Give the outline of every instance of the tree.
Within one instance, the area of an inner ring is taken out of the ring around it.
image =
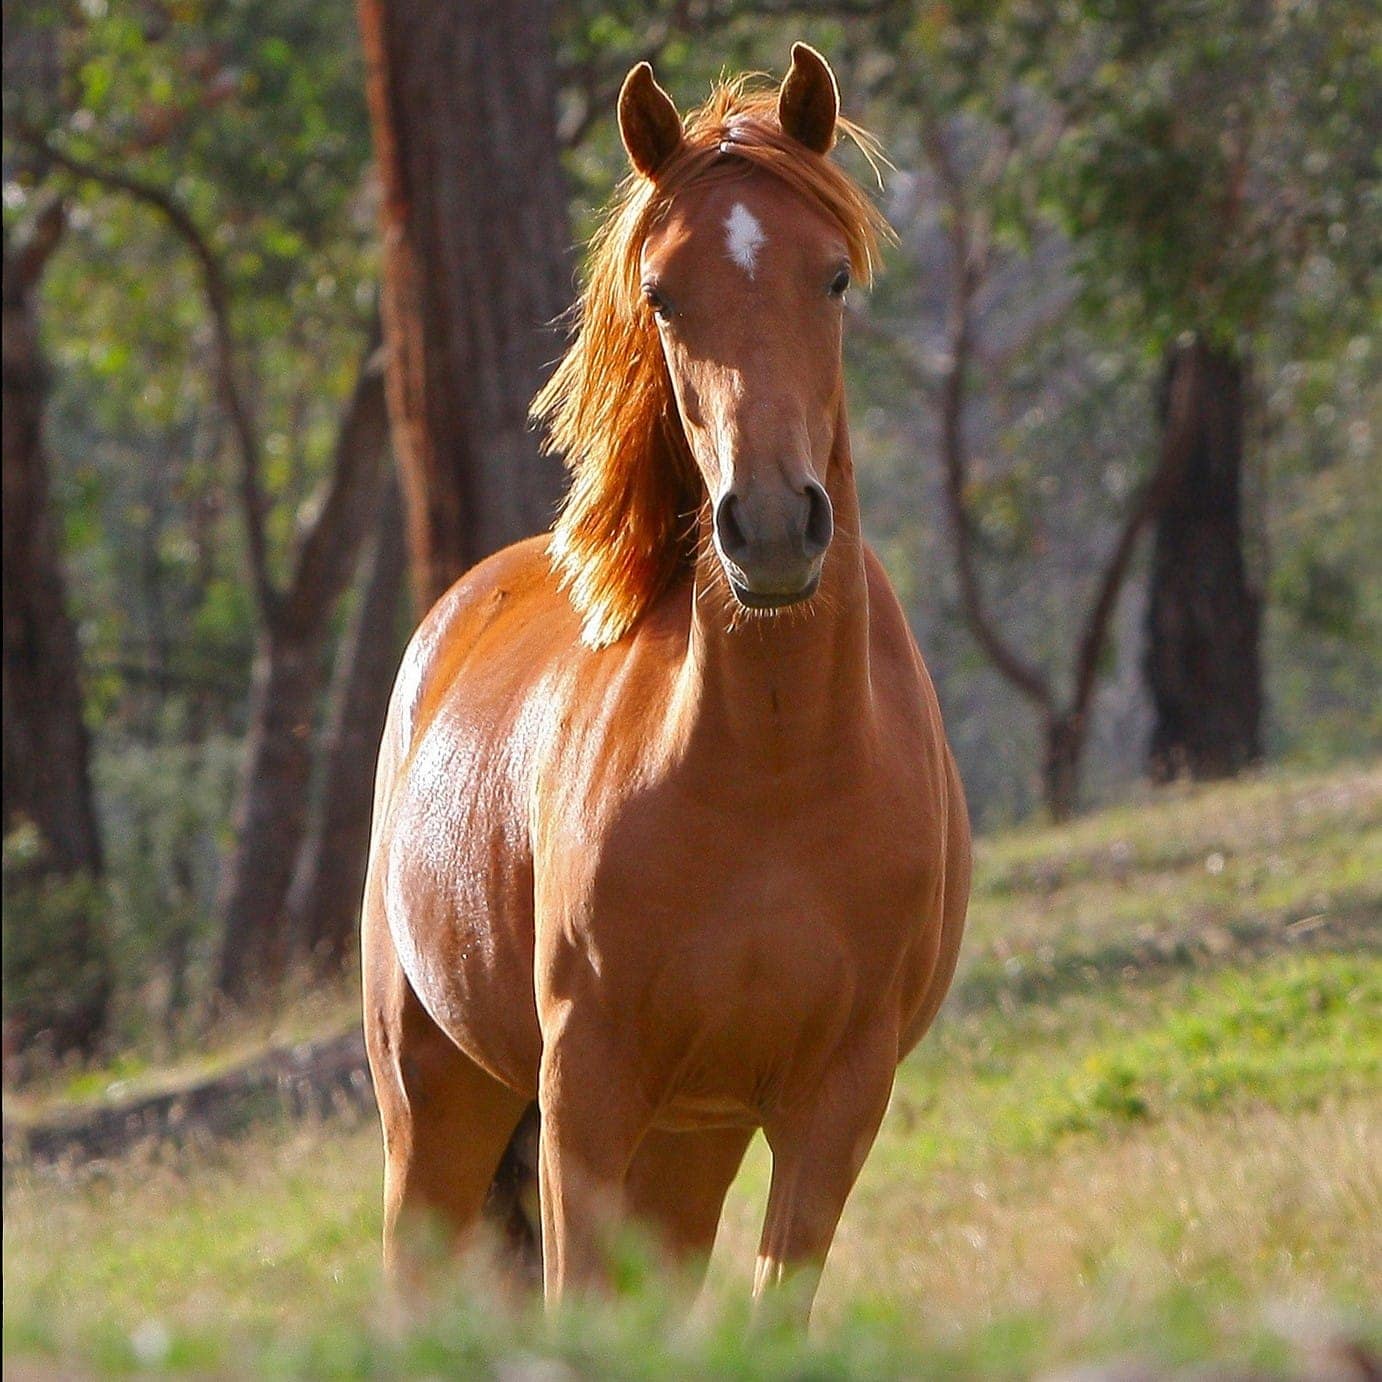
[[[358,602],[340,642],[321,751],[323,766],[319,808],[302,845],[285,907],[287,928],[294,951],[319,973],[329,975],[342,969],[355,947],[355,933],[366,868],[374,779],[373,769],[401,647],[399,633],[407,561],[397,474],[391,469],[384,475],[372,541],[361,562]]]
[[[283,905],[308,828],[318,712],[334,615],[372,518],[387,435],[377,324],[365,347],[329,444],[322,444],[341,385],[341,341],[348,345],[369,299],[364,230],[354,205],[368,147],[357,55],[340,43],[331,14],[268,0],[248,12],[196,5],[197,24],[171,24],[154,12],[137,24],[121,13],[65,17],[62,49],[70,67],[47,106],[27,111],[16,133],[38,166],[141,210],[187,254],[202,312],[185,323],[190,367],[205,374],[239,513],[248,614],[255,641],[248,728],[230,846],[222,858],[218,908],[223,933],[214,965],[217,989],[235,1001],[250,998],[279,974],[288,954]],[[315,58],[305,80],[294,47]],[[142,278],[129,286],[143,298]]]
[[[1138,543],[1165,496],[1171,468],[1166,457],[1132,497],[1103,563],[1073,648],[1065,692],[1055,676],[1018,647],[991,612],[980,573],[978,527],[969,498],[972,485],[967,420],[976,352],[976,301],[993,267],[994,247],[987,218],[975,210],[968,195],[975,184],[960,173],[943,125],[931,123],[925,140],[948,210],[949,278],[943,365],[934,377],[896,335],[869,317],[857,316],[854,322],[867,339],[883,345],[920,393],[933,403],[939,417],[939,460],[947,525],[952,543],[961,614],[973,638],[995,670],[1035,708],[1041,719],[1044,750],[1041,766],[1042,800],[1054,820],[1067,820],[1078,807],[1081,763],[1089,734],[1092,704],[1113,618]]]
[[[1242,482],[1249,371],[1245,360],[1234,349],[1215,349],[1201,335],[1168,345],[1159,409],[1164,470],[1170,481],[1157,511],[1147,624],[1146,674],[1157,712],[1149,751],[1153,776],[1167,780],[1185,769],[1198,779],[1231,775],[1262,757],[1261,595],[1250,578],[1244,554]]]
[[[569,232],[555,126],[555,86],[547,5],[540,0],[507,0],[491,6],[437,5],[424,0],[360,0],[359,11],[368,75],[368,92],[382,195],[384,315],[393,442],[402,475],[415,598],[424,610],[471,564],[504,545],[550,526],[560,491],[560,467],[540,453],[527,413],[544,367],[559,351],[551,325],[570,301]]]
[[[254,999],[263,983],[276,983],[287,964],[290,940],[284,910],[298,856],[307,834],[316,713],[322,685],[324,648],[331,612],[348,584],[378,491],[380,465],[387,450],[387,423],[377,338],[372,334],[340,423],[333,467],[314,517],[303,530],[287,584],[281,590],[259,577],[263,631],[256,657],[241,788],[234,820],[235,841],[222,881],[223,940],[218,965],[217,991],[237,1003]],[[368,777],[366,764],[356,763],[357,770]],[[254,511],[246,502],[247,520]]]
[[[341,417],[330,471],[297,534],[285,583],[278,584],[271,569],[262,476],[262,436],[244,380],[233,322],[230,279],[212,241],[172,193],[152,182],[72,155],[32,132],[27,137],[37,152],[70,174],[135,199],[156,212],[196,262],[212,331],[211,369],[233,439],[250,585],[260,619],[249,710],[250,725],[233,825],[233,842],[223,868],[220,909],[224,933],[217,966],[216,991],[234,1002],[245,1003],[280,977],[289,955],[282,908],[306,831],[316,711],[322,684],[324,646],[333,610],[349,581],[371,509],[387,435],[378,324],[372,326],[354,386]]]
[[[858,58],[869,72],[868,54],[881,46],[908,54],[871,98],[880,120],[891,122],[889,147],[932,174],[916,196],[921,221],[934,214],[940,245],[910,241],[904,224],[904,252],[924,259],[913,270],[943,305],[943,322],[934,342],[917,344],[918,323],[889,322],[886,304],[855,314],[854,324],[866,342],[881,346],[934,411],[940,498],[951,548],[959,617],[987,662],[1038,714],[1041,730],[1040,796],[1053,819],[1067,819],[1078,807],[1081,766],[1115,615],[1138,547],[1165,488],[1166,468],[1158,463],[1121,503],[1107,547],[1095,557],[1093,587],[1082,617],[1062,622],[1051,638],[1004,620],[988,590],[981,565],[990,542],[973,453],[981,403],[992,405],[1003,374],[1028,357],[1044,335],[1078,336],[1071,319],[1074,287],[1057,272],[1055,292],[1034,265],[1063,260],[1066,246],[1036,192],[1071,115],[1063,105],[1032,89],[1031,74],[1054,50],[1051,21],[989,5],[882,7]],[[1041,507],[1031,481],[1017,475],[1034,461],[1030,454],[1014,458],[1006,481],[1014,508],[1030,516]],[[891,314],[921,315],[927,306],[904,286],[905,307],[894,303]],[[1027,518],[1028,539],[1017,543],[1030,559],[1039,543],[1040,519]],[[1049,398],[1034,398],[1032,411],[1053,411]],[[1003,446],[990,420],[989,445]]]
[[[76,635],[67,607],[43,435],[47,374],[38,336],[34,296],[44,268],[63,235],[65,211],[55,199],[13,243],[6,229],[3,251],[3,825],[6,839],[27,824],[37,835],[16,879],[6,878],[6,893],[16,886],[41,895],[49,882],[67,883],[60,934],[11,935],[16,928],[37,928],[46,920],[38,904],[25,916],[7,906],[6,982],[9,1016],[27,1038],[43,1032],[58,1053],[92,1051],[103,1032],[111,983],[94,888],[104,867],[90,782],[88,737],[83,718],[80,663]]]
[[[1367,7],[1349,3],[1328,7],[1242,0],[1208,6],[1189,0],[1156,6],[1155,16],[1134,0],[1100,0],[1077,9],[1088,52],[1055,190],[1082,255],[1087,304],[1106,324],[1162,354],[1165,399],[1179,397],[1185,412],[1163,405],[1163,450],[1177,457],[1175,477],[1157,518],[1147,630],[1146,668],[1156,714],[1149,760],[1153,775],[1211,777],[1236,771],[1262,753],[1261,598],[1245,554],[1241,496],[1249,417],[1251,348],[1311,294],[1294,291],[1302,272],[1330,260],[1332,272],[1357,272],[1367,255],[1348,228],[1364,224],[1380,104],[1371,48],[1376,34]]]
[[[950,312],[941,371],[920,370],[941,412],[940,445],[963,616],[989,660],[1040,712],[1046,725],[1045,794],[1055,810],[1069,809],[1105,627],[1141,532],[1155,530],[1144,664],[1156,714],[1150,754],[1154,775],[1231,773],[1262,750],[1261,596],[1245,530],[1242,469],[1248,445],[1254,351],[1292,315],[1320,315],[1316,286],[1322,278],[1354,279],[1356,303],[1371,302],[1355,227],[1365,219],[1378,84],[1368,80],[1368,26],[1361,5],[1331,10],[1245,0],[1146,7],[1131,0],[1048,9],[966,2],[960,4],[881,7],[859,53],[862,68],[879,45],[908,55],[879,82],[885,118],[915,111],[925,160],[936,170],[950,238]],[[1056,695],[1050,671],[1019,649],[986,602],[975,563],[980,547],[963,417],[975,322],[985,315],[993,246],[1031,251],[1034,228],[1053,219],[1070,234],[1085,328],[1127,359],[1161,356],[1160,441],[1117,537],[1081,634],[1069,698]],[[949,144],[968,127],[978,151],[957,170]]]

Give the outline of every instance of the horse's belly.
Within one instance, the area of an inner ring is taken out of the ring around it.
[[[670,1100],[655,1117],[653,1125],[660,1131],[683,1132],[719,1127],[734,1127],[757,1128],[762,1124],[762,1114],[759,1108],[742,1100],[724,1096],[699,1096],[679,1094]]]

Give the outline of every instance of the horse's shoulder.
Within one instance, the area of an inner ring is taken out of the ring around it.
[[[549,535],[543,534],[502,549],[463,574],[435,603],[412,636],[401,663],[394,694],[394,715],[406,745],[427,724],[477,647],[492,632],[503,637],[506,627],[528,625],[544,607],[558,613],[567,603],[558,588],[548,554]]]

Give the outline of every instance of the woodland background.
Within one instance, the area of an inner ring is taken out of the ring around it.
[[[835,64],[847,114],[877,132],[892,162],[879,197],[899,236],[874,292],[853,302],[847,369],[866,530],[887,563],[933,673],[977,821],[983,829],[1140,796],[1145,781],[1230,775],[1266,762],[1321,767],[1382,749],[1382,468],[1379,464],[1379,24],[1366,0],[1113,0],[800,3],[360,0],[191,0],[6,0],[4,7],[4,989],[6,1078],[20,1081],[54,1059],[192,1042],[233,1005],[274,1001],[350,974],[375,743],[397,656],[419,610],[474,559],[548,522],[562,477],[526,424],[526,404],[561,347],[553,322],[574,297],[582,244],[624,167],[612,106],[627,67],[646,56],[685,112],[723,69],[783,71],[792,39],[810,40]]]

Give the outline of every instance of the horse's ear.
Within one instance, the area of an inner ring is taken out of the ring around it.
[[[797,41],[792,48],[792,66],[780,89],[778,101],[779,122],[784,132],[818,154],[826,154],[833,145],[839,106],[838,88],[833,72],[824,57],[808,45]]]
[[[650,64],[644,61],[637,64],[628,74],[622,86],[618,102],[618,118],[622,141],[635,170],[652,179],[682,141],[682,123],[671,98],[656,82]]]

